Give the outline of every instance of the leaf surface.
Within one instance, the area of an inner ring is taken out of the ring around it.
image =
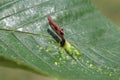
[[[91,2],[90,0],[34,0],[0,0],[0,65],[4,66],[2,65],[13,67],[17,67],[30,70],[35,72],[55,78],[59,80],[102,80],[119,80],[120,78],[120,57],[119,59],[120,53],[120,28],[107,19],[102,15],[101,14]],[[75,60],[72,56],[67,53],[64,48],[60,47],[58,42],[56,42],[54,38],[47,32],[49,26],[47,18],[49,15],[64,29],[65,35],[65,39],[71,44],[75,47],[75,49],[79,51],[82,55]]]

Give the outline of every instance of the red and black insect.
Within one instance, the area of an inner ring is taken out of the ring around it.
[[[50,26],[61,39],[61,43],[60,41],[61,46],[64,46],[65,42],[64,33],[63,29],[59,26],[58,25],[58,24],[54,22],[52,18],[49,16],[48,18],[49,24]]]

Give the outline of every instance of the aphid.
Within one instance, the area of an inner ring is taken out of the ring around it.
[[[77,49],[73,46],[66,40],[65,40],[64,36],[64,32],[62,28],[59,26],[58,25],[58,24],[54,22],[50,16],[48,18],[49,24],[50,26],[61,39],[60,44],[66,51],[67,53],[75,59],[79,56],[81,55]],[[77,56],[77,57],[76,58],[76,56]]]
[[[61,39],[61,43],[60,41],[61,46],[64,46],[65,42],[64,36],[64,32],[62,28],[57,25],[52,19],[49,15],[48,19],[50,27],[52,28]]]

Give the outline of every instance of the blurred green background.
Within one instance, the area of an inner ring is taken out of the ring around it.
[[[19,69],[13,69],[4,67],[0,67],[0,80],[53,80],[46,77],[35,74],[31,72],[26,71]],[[96,5],[98,8],[99,9],[100,9],[103,15],[104,15],[111,20],[116,24],[120,26],[120,0],[92,0]]]
[[[92,0],[96,5],[97,6],[100,11],[101,9],[102,14],[106,16],[108,18],[112,20],[112,22],[120,26],[120,0]]]

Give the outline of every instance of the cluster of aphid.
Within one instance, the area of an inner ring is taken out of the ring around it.
[[[66,41],[64,37],[64,33],[63,29],[59,26],[58,25],[58,24],[54,22],[50,16],[49,15],[48,19],[50,27],[51,27],[60,38],[61,39],[60,43],[61,47],[63,47],[69,55],[75,59],[75,60],[81,55],[78,50],[67,41]]]

